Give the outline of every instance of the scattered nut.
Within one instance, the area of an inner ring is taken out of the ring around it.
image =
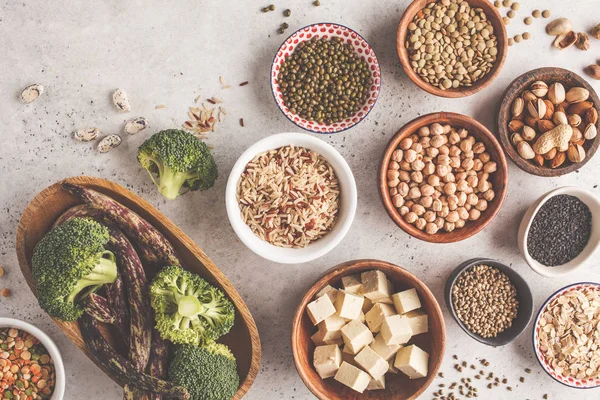
[[[95,140],[101,133],[99,129],[97,128],[83,128],[77,130],[73,132],[73,138],[79,141],[83,142],[87,142]]]
[[[40,96],[44,93],[44,86],[37,84],[33,84],[26,87],[21,93],[20,98],[23,103],[29,104],[36,100]]]
[[[575,32],[571,31],[558,37],[562,37],[562,39],[558,42],[557,47],[561,50],[563,50],[570,47],[571,46],[576,43],[577,39],[577,35]]]
[[[124,132],[131,135],[136,134],[147,128],[149,124],[147,119],[143,117],[138,117],[127,122],[124,128]]]
[[[578,33],[577,34],[577,39],[575,43],[576,47],[581,50],[586,51],[588,50],[590,46],[589,37],[584,32],[580,32]]]
[[[10,296],[11,294],[11,290],[9,288],[5,288],[0,291],[0,295],[5,298]]]
[[[585,72],[592,78],[598,80],[600,80],[600,66],[595,64],[593,64],[586,67]]]
[[[596,26],[592,28],[591,33],[592,36],[597,39],[600,39],[600,24],[597,24]]]
[[[553,36],[564,35],[572,31],[572,24],[570,20],[566,18],[559,18],[552,21],[546,26],[546,30],[547,34]]]
[[[118,110],[125,113],[130,112],[131,110],[130,102],[126,93],[123,89],[118,88],[114,92],[112,96],[113,103]]]
[[[106,153],[119,146],[120,145],[122,140],[120,136],[115,134],[110,135],[106,136],[98,142],[97,149],[100,153]]]

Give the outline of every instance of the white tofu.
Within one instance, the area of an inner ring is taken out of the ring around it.
[[[372,379],[366,389],[367,390],[381,390],[385,389],[385,375],[377,379]]]
[[[314,325],[316,325],[327,318],[335,313],[336,309],[328,296],[322,296],[307,305],[307,311],[310,318]]]
[[[428,332],[428,316],[426,312],[421,309],[417,309],[404,314],[409,320],[409,323],[413,332],[413,336],[419,334]]]
[[[342,286],[345,292],[356,294],[361,294],[362,292],[363,286],[359,275],[353,275],[347,276],[342,278]]]
[[[421,303],[417,294],[416,289],[413,288],[408,290],[397,293],[392,295],[393,302],[398,314],[404,314],[408,312],[416,309],[421,308]]]
[[[362,308],[363,313],[368,313],[368,311],[372,308],[374,304],[370,299],[366,298],[364,298],[364,300]]]
[[[393,359],[392,358],[389,362],[389,368],[388,373],[397,374],[398,372],[398,370],[393,365],[395,360]]]
[[[351,320],[354,320],[358,318],[362,310],[362,306],[365,299],[361,296],[342,291],[341,290],[338,294],[335,306],[335,309],[338,316]]]
[[[384,340],[380,332],[375,338],[375,340],[369,346],[378,354],[387,361],[392,360],[394,356],[403,346],[395,344],[393,345],[389,345],[385,344]]]
[[[341,328],[346,325],[346,321],[342,318],[335,314],[333,314],[318,324],[318,329],[322,330],[326,333],[323,337],[324,340],[329,340],[334,339],[341,338]]]
[[[397,354],[394,364],[395,367],[409,377],[409,379],[417,379],[426,377],[428,373],[428,362],[429,354],[418,347],[414,345],[410,345],[401,349]]]
[[[341,337],[335,338],[331,338],[331,335],[328,336],[328,332],[320,329],[310,337],[316,346],[330,345],[332,344],[339,345],[343,344],[343,340]]]
[[[327,285],[320,291],[315,295],[315,299],[316,299],[324,295],[327,295],[330,299],[333,304],[335,304],[337,298],[338,290],[329,285]]]
[[[350,364],[359,368],[361,367],[356,363],[355,359],[355,355],[350,353],[345,353],[347,352],[342,351],[342,361],[344,361]]]
[[[374,338],[372,332],[368,329],[366,325],[357,320],[355,320],[350,322],[341,329],[343,341],[350,351],[356,354],[366,346],[373,342]]]
[[[383,272],[376,270],[366,271],[361,274],[361,279],[363,287],[363,296],[375,302],[380,299],[386,298],[390,296],[388,281],[385,274]]]
[[[366,322],[370,330],[374,333],[379,332],[381,325],[386,317],[396,314],[394,307],[386,304],[381,303],[377,303],[372,307],[370,311],[365,314]]]
[[[385,344],[390,345],[404,344],[408,342],[412,336],[412,331],[407,317],[396,314],[385,318],[384,322],[382,323],[380,331]]]
[[[360,393],[364,392],[370,382],[371,378],[370,375],[356,367],[346,362],[342,362],[342,363],[334,378],[335,380],[352,389]]]
[[[393,301],[390,295],[395,292],[394,291],[393,284],[392,285],[391,281],[387,280],[388,289],[388,293],[390,294],[388,297],[380,298],[382,299],[378,299],[373,303],[381,303],[393,305]]]
[[[313,364],[317,372],[322,379],[333,377],[338,370],[342,362],[342,354],[340,348],[336,345],[327,345],[323,346],[317,346],[314,351]]]
[[[370,374],[373,379],[378,379],[384,375],[388,371],[389,367],[389,363],[383,358],[374,351],[368,346],[366,346],[358,353],[354,359],[361,367],[365,371]]]
[[[342,353],[351,354],[351,355],[355,355],[356,354],[352,352],[352,351],[348,346],[344,345],[342,351]]]

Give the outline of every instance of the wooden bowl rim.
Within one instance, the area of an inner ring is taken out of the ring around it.
[[[506,196],[508,184],[508,168],[502,147],[493,134],[482,124],[473,118],[462,114],[447,112],[437,112],[421,116],[410,121],[401,128],[390,140],[385,149],[379,172],[379,190],[381,199],[390,218],[403,230],[410,235],[424,241],[432,243],[453,243],[467,239],[475,235],[485,228],[497,215]],[[489,203],[494,204],[491,212],[487,214],[485,218],[481,218],[476,221],[468,221],[467,223],[475,223],[475,227],[467,234],[459,228],[450,233],[437,233],[432,235],[418,229],[404,220],[392,203],[387,184],[386,173],[393,152],[402,138],[413,133],[421,127],[441,120],[448,120],[452,126],[452,121],[467,122],[476,128],[475,136],[482,135],[492,142],[500,158],[494,161],[498,164],[498,171],[502,171],[504,175],[504,184],[499,193],[495,192],[495,198]]]
[[[241,380],[237,391],[232,399],[239,400],[248,392],[260,370],[261,350],[260,338],[256,324],[247,306],[238,292],[221,271],[196,244],[174,223],[151,204],[136,194],[118,184],[105,179],[87,176],[76,176],[61,180],[47,187],[37,194],[27,205],[23,212],[18,225],[16,236],[16,249],[20,269],[31,291],[38,300],[35,291],[35,284],[23,271],[31,269],[26,253],[25,247],[26,235],[30,221],[35,218],[39,210],[36,212],[35,208],[42,204],[45,198],[50,197],[61,190],[61,183],[67,182],[88,187],[94,185],[112,192],[118,190],[132,202],[145,212],[151,214],[154,218],[158,217],[162,218],[161,223],[154,226],[159,230],[163,230],[162,224],[175,236],[182,239],[182,242],[190,242],[181,245],[188,248],[195,258],[200,254],[204,256],[208,262],[198,259],[211,273],[220,286],[227,294],[238,309],[244,309],[246,313],[239,313],[250,334],[251,350],[251,357],[249,370],[244,380]],[[77,322],[67,323],[51,317],[54,322],[68,339],[87,355],[94,364],[96,363],[84,343],[82,348],[66,334],[65,330],[70,325],[78,326]],[[226,289],[222,286],[224,281],[232,287]],[[111,375],[105,372],[108,377],[112,379]]]
[[[489,0],[466,0],[470,5],[483,9],[488,19],[493,24],[495,33],[498,40],[498,57],[490,73],[470,87],[453,88],[445,90],[440,89],[426,82],[415,72],[410,64],[407,50],[404,45],[407,34],[408,26],[416,14],[428,4],[437,0],[413,0],[404,13],[398,26],[396,40],[396,48],[401,65],[407,75],[417,86],[429,93],[440,97],[451,98],[458,98],[472,95],[486,88],[499,74],[506,60],[508,49],[508,36],[505,25],[499,12]],[[497,32],[499,26],[501,32]]]
[[[444,317],[439,303],[433,293],[423,281],[406,269],[397,265],[384,261],[373,259],[358,259],[341,263],[331,268],[309,288],[301,300],[293,317],[292,326],[291,344],[295,367],[302,380],[308,389],[318,398],[322,400],[329,400],[307,376],[299,360],[299,333],[306,306],[318,291],[324,287],[335,278],[346,276],[356,270],[367,267],[373,269],[377,269],[382,266],[388,268],[403,277],[408,277],[420,283],[427,296],[432,300],[431,303],[435,313],[433,316],[440,321],[442,340],[439,358],[430,369],[427,377],[422,386],[410,399],[417,399],[433,382],[442,363],[445,351],[446,343],[446,331]],[[368,393],[363,393],[364,398],[369,398]],[[429,318],[433,317],[428,313]]]
[[[502,101],[498,112],[497,125],[499,139],[505,151],[510,159],[522,170],[531,174],[543,177],[555,177],[565,175],[580,169],[587,164],[595,154],[600,144],[600,135],[596,136],[586,154],[586,158],[581,162],[576,164],[572,163],[564,167],[553,169],[546,167],[539,167],[528,161],[521,158],[510,141],[510,134],[505,123],[502,123],[502,117],[506,122],[510,121],[510,108],[518,93],[523,91],[527,85],[541,79],[540,76],[547,74],[554,76],[558,74],[565,74],[589,91],[591,100],[594,102],[596,108],[600,107],[600,99],[592,86],[583,77],[572,71],[563,68],[555,67],[542,67],[525,72],[513,80],[507,87],[502,96]],[[600,120],[595,126],[600,127]],[[511,96],[510,92],[514,92]]]

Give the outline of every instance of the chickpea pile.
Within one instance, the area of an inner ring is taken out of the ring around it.
[[[403,139],[392,154],[387,173],[387,182],[392,202],[406,222],[429,234],[434,234],[440,231],[450,232],[464,227],[467,221],[476,221],[486,209],[495,196],[489,177],[496,171],[497,165],[486,151],[485,144],[476,140],[465,128],[454,128],[447,124],[434,123],[429,126],[421,127],[418,132]]]

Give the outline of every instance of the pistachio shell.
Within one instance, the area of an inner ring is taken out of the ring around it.
[[[571,162],[576,163],[582,162],[585,158],[585,151],[583,147],[579,145],[575,144],[576,145],[569,145],[567,153],[568,158]]]
[[[566,94],[566,101],[571,104],[576,103],[578,103],[586,101],[589,97],[589,92],[587,89],[579,87],[572,87]]]
[[[528,160],[532,159],[535,157],[535,153],[529,144],[530,143],[524,142],[526,141],[522,141],[517,144],[517,150],[519,154],[523,159]]]
[[[535,138],[536,134],[536,131],[532,128],[526,125],[525,125],[522,130],[522,135],[523,139],[527,141],[531,141]]]
[[[513,117],[519,117],[522,113],[524,109],[524,104],[525,104],[523,99],[519,97],[515,99],[512,105],[512,113]]]
[[[597,135],[597,128],[595,124],[589,123],[586,127],[583,135],[586,140],[590,140],[594,139]]]
[[[545,97],[549,89],[547,84],[545,82],[541,81],[535,81],[531,86],[531,92],[536,96],[539,98]]]
[[[566,94],[564,86],[559,82],[555,82],[550,85],[548,92],[548,99],[555,105],[561,104],[565,99],[565,94]]]
[[[557,111],[559,112],[555,112],[553,116],[553,122],[557,125],[566,124],[564,125],[568,124],[568,119],[565,113],[561,111]]]
[[[559,18],[550,22],[546,27],[546,31],[548,35],[554,36],[566,34],[572,30],[572,24],[570,20],[566,18]]]

